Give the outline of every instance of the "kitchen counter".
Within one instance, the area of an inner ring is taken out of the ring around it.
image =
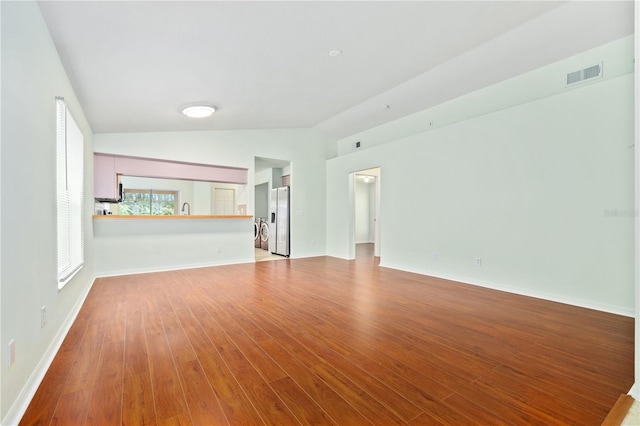
[[[149,219],[153,220],[162,219],[251,219],[254,217],[250,215],[93,215],[93,219],[100,219],[98,220],[106,219]]]

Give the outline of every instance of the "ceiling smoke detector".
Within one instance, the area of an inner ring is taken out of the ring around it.
[[[207,105],[193,105],[182,108],[182,113],[187,116],[193,118],[205,118],[211,116],[216,110],[215,106]]]

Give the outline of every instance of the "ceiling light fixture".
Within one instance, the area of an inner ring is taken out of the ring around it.
[[[334,49],[329,52],[329,56],[334,57],[340,56],[342,53],[342,51],[338,49]]]
[[[193,105],[182,108],[182,113],[187,116],[193,118],[205,118],[211,116],[216,110],[215,106],[207,105]]]

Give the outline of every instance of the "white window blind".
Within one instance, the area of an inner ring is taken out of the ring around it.
[[[57,128],[57,232],[58,254],[58,289],[62,288],[81,268],[84,262],[84,234],[83,211],[83,135],[67,108],[63,98],[56,98]]]

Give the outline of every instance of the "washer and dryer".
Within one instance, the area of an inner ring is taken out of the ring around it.
[[[269,251],[269,223],[268,218],[254,218],[254,247],[258,248]]]
[[[261,248],[260,228],[261,224],[261,218],[255,218],[254,221],[254,247],[257,248]]]
[[[269,250],[269,223],[267,219],[268,218],[260,218],[260,226],[259,230],[260,238],[260,248],[264,249],[265,250]]]

